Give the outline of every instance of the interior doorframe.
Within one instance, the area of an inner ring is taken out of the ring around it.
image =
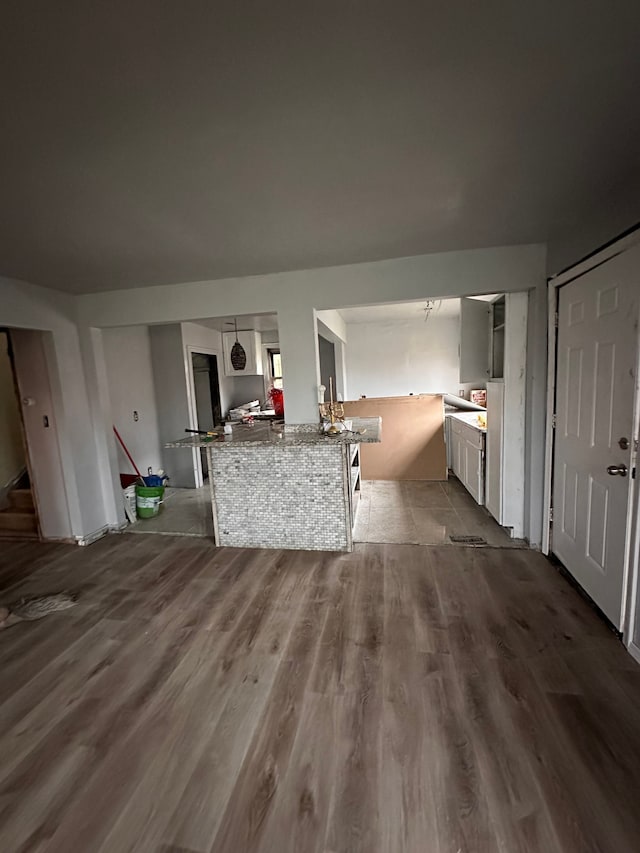
[[[640,243],[640,227],[615,241],[566,270],[548,279],[548,329],[546,425],[543,504],[542,554],[549,555],[552,549],[553,458],[554,454],[558,328],[557,317],[560,288]],[[640,662],[640,647],[634,647],[633,638],[635,629],[640,561],[638,555],[640,544],[640,469],[630,490],[627,522],[621,622],[623,641],[632,655]],[[636,351],[636,384],[633,403],[633,435],[637,437],[640,424],[640,329]],[[632,452],[631,462],[638,468],[637,449]]]
[[[219,386],[221,386],[220,368],[222,355],[220,350],[188,344],[186,348],[187,376],[187,385],[189,428],[193,430],[198,429],[195,387],[195,382],[192,357],[194,353],[216,356]],[[194,448],[192,452],[196,488],[204,486],[204,478],[202,470],[202,462],[200,453],[198,448]]]

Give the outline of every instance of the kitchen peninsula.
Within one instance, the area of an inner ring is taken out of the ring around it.
[[[381,441],[381,418],[360,418],[351,420],[351,430],[332,437],[322,434],[316,425],[284,425],[259,424],[234,426],[231,434],[214,440],[203,436],[194,436],[165,444],[169,448],[205,448],[207,453],[215,542],[219,546],[346,551],[353,550],[352,526],[357,503],[359,482],[359,444]]]

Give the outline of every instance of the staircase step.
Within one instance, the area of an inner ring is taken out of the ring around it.
[[[27,511],[35,511],[33,496],[31,490],[27,488],[23,489],[18,489],[16,488],[9,492],[7,497],[11,508],[18,508]]]
[[[0,511],[0,531],[4,531],[37,532],[37,523],[34,511],[17,511],[11,508]]]
[[[39,541],[40,537],[38,532],[29,530],[26,531],[22,530],[7,530],[0,528],[0,541],[5,540],[32,540]]]

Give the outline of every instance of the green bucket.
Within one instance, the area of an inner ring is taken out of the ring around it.
[[[158,515],[161,501],[164,494],[164,486],[154,487],[136,486],[136,500],[137,516],[140,518],[150,518]]]

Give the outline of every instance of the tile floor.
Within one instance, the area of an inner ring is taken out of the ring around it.
[[[452,477],[448,481],[440,482],[412,481],[363,481],[361,497],[354,529],[354,541],[370,543],[395,543],[432,545],[451,544],[450,535],[468,535],[484,537],[490,547],[526,547],[526,542],[512,539],[495,521],[484,507],[479,506],[456,478]]]
[[[361,497],[354,530],[354,541],[370,543],[396,543],[433,545],[452,544],[449,537],[453,535],[471,535],[484,537],[490,547],[525,547],[524,541],[511,539],[485,509],[477,504],[455,477],[444,482],[404,481],[363,481]],[[159,515],[151,519],[141,519],[127,528],[127,532],[213,537],[209,486],[196,489],[167,488]]]
[[[140,519],[134,524],[127,527],[127,532],[136,533],[152,533],[170,535],[199,536],[213,536],[213,527],[209,485],[196,489],[167,488],[158,516],[148,519]]]

